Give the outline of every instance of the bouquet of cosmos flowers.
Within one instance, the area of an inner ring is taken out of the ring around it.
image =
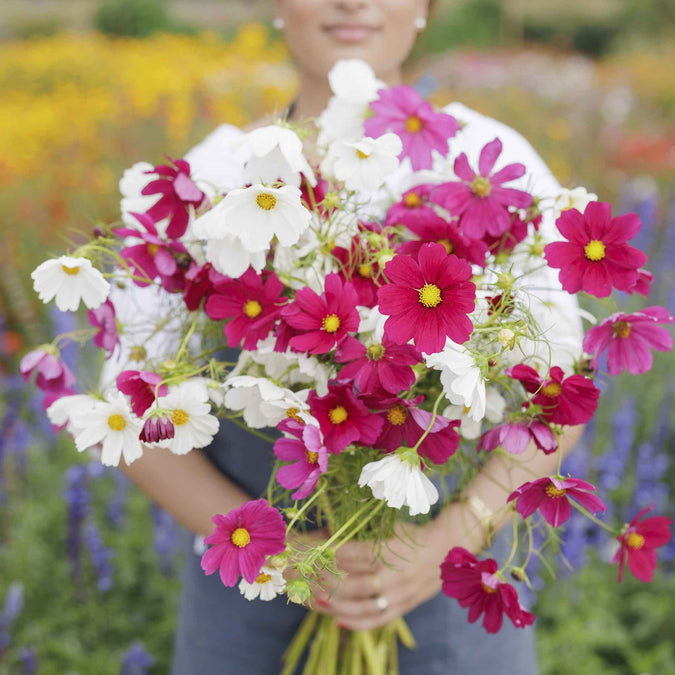
[[[504,162],[507,139],[498,134],[471,150],[462,140],[473,128],[462,116],[436,110],[408,86],[384,87],[364,62],[339,62],[329,76],[335,96],[318,120],[294,125],[283,121],[248,132],[211,160],[210,173],[188,158],[133,166],[121,180],[123,224],[96,229],[94,238],[69,254],[42,263],[32,274],[40,299],[70,312],[85,304],[90,327],[29,352],[20,371],[46,392],[45,407],[52,424],[68,429],[78,450],[98,452],[104,465],[130,464],[152,445],[180,455],[210,445],[223,417],[269,440],[273,471],[266,495],[226,514],[216,514],[201,567],[251,599],[269,600],[280,594],[311,606],[313,581],[335,568],[335,552],[349,540],[381,543],[394,536],[401,521],[432,516],[445,500],[459,498],[490,452],[510,461],[533,443],[539,453],[558,453],[558,472],[519,485],[505,500],[504,510],[515,510],[513,547],[508,560],[481,559],[462,547],[451,548],[439,572],[444,591],[490,632],[500,630],[504,615],[518,628],[534,622],[506,577],[526,579],[534,529],[557,538],[573,507],[593,519],[606,509],[590,483],[560,473],[559,438],[565,427],[587,423],[597,410],[599,391],[592,379],[597,372],[640,374],[652,366],[652,350],[670,350],[674,341],[663,325],[675,321],[662,306],[596,320],[582,341],[576,292],[606,298],[614,289],[647,296],[652,276],[644,268],[646,256],[628,243],[641,227],[636,214],[612,217],[610,206],[580,188],[565,191],[549,180],[548,194],[537,194],[525,159]],[[395,640],[414,643],[402,620],[372,633],[343,632],[328,618],[311,613],[287,653],[286,672],[292,672],[310,638],[313,642],[305,672],[341,672],[345,664],[367,664],[373,673],[394,672]],[[656,549],[670,540],[670,519],[642,514],[613,534],[619,542],[613,561],[648,582],[656,565]],[[97,388],[84,392],[59,356],[59,346],[67,339],[91,340],[108,355]],[[312,521],[329,532],[321,544],[303,545],[297,536]],[[220,165],[235,160],[241,165],[236,185]],[[474,500],[471,505],[478,516],[485,504]]]

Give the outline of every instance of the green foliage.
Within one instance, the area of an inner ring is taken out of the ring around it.
[[[129,37],[146,37],[156,32],[167,32],[173,30],[174,26],[170,18],[165,0],[103,0],[97,10],[95,17],[96,28],[102,33],[111,35]]]

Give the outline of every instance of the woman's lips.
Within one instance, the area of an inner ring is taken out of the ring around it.
[[[324,27],[324,30],[339,42],[350,43],[356,43],[361,42],[369,38],[377,29],[372,26],[357,24],[337,24]]]

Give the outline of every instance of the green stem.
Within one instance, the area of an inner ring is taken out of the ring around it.
[[[372,503],[369,501],[348,519],[346,523],[325,542],[320,546],[318,547],[317,551],[325,551],[336,540],[340,537],[342,533],[350,527],[354,521],[358,519],[366,510],[372,507]]]
[[[180,344],[179,349],[174,359],[175,362],[179,362],[196,327],[200,314],[196,313],[187,332]]]
[[[326,488],[326,484],[324,482],[321,487],[317,488],[312,496],[305,503],[297,513],[293,517],[287,526],[286,531],[287,535],[291,530],[293,526],[297,521],[300,517],[319,496],[324,492]]]
[[[374,518],[378,511],[382,509],[386,503],[385,501],[380,501],[374,509],[369,517],[365,519],[337,545],[334,549],[336,551],[343,545],[355,536],[358,532],[360,530]]]
[[[513,520],[513,540],[511,550],[509,555],[506,561],[499,571],[500,573],[508,568],[511,562],[515,556],[518,546],[518,519],[514,513]]]
[[[619,532],[613,528],[607,525],[597,518],[592,514],[585,508],[575,501],[570,499],[569,501],[572,506],[583,514],[592,521],[613,535],[618,536]]]
[[[418,441],[413,448],[413,450],[417,451],[421,444],[425,439],[430,432],[435,422],[437,414],[438,407],[443,397],[444,399],[445,393],[441,391],[434,404],[432,412],[432,416],[430,422],[428,426],[423,433]]]

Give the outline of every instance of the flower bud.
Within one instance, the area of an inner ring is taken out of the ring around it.
[[[515,344],[515,335],[513,331],[507,328],[503,328],[498,332],[497,336],[497,340],[502,347],[508,348],[513,351]]]
[[[309,603],[312,597],[312,593],[308,582],[302,579],[297,579],[287,582],[286,589],[287,596],[290,602],[302,605]]]

